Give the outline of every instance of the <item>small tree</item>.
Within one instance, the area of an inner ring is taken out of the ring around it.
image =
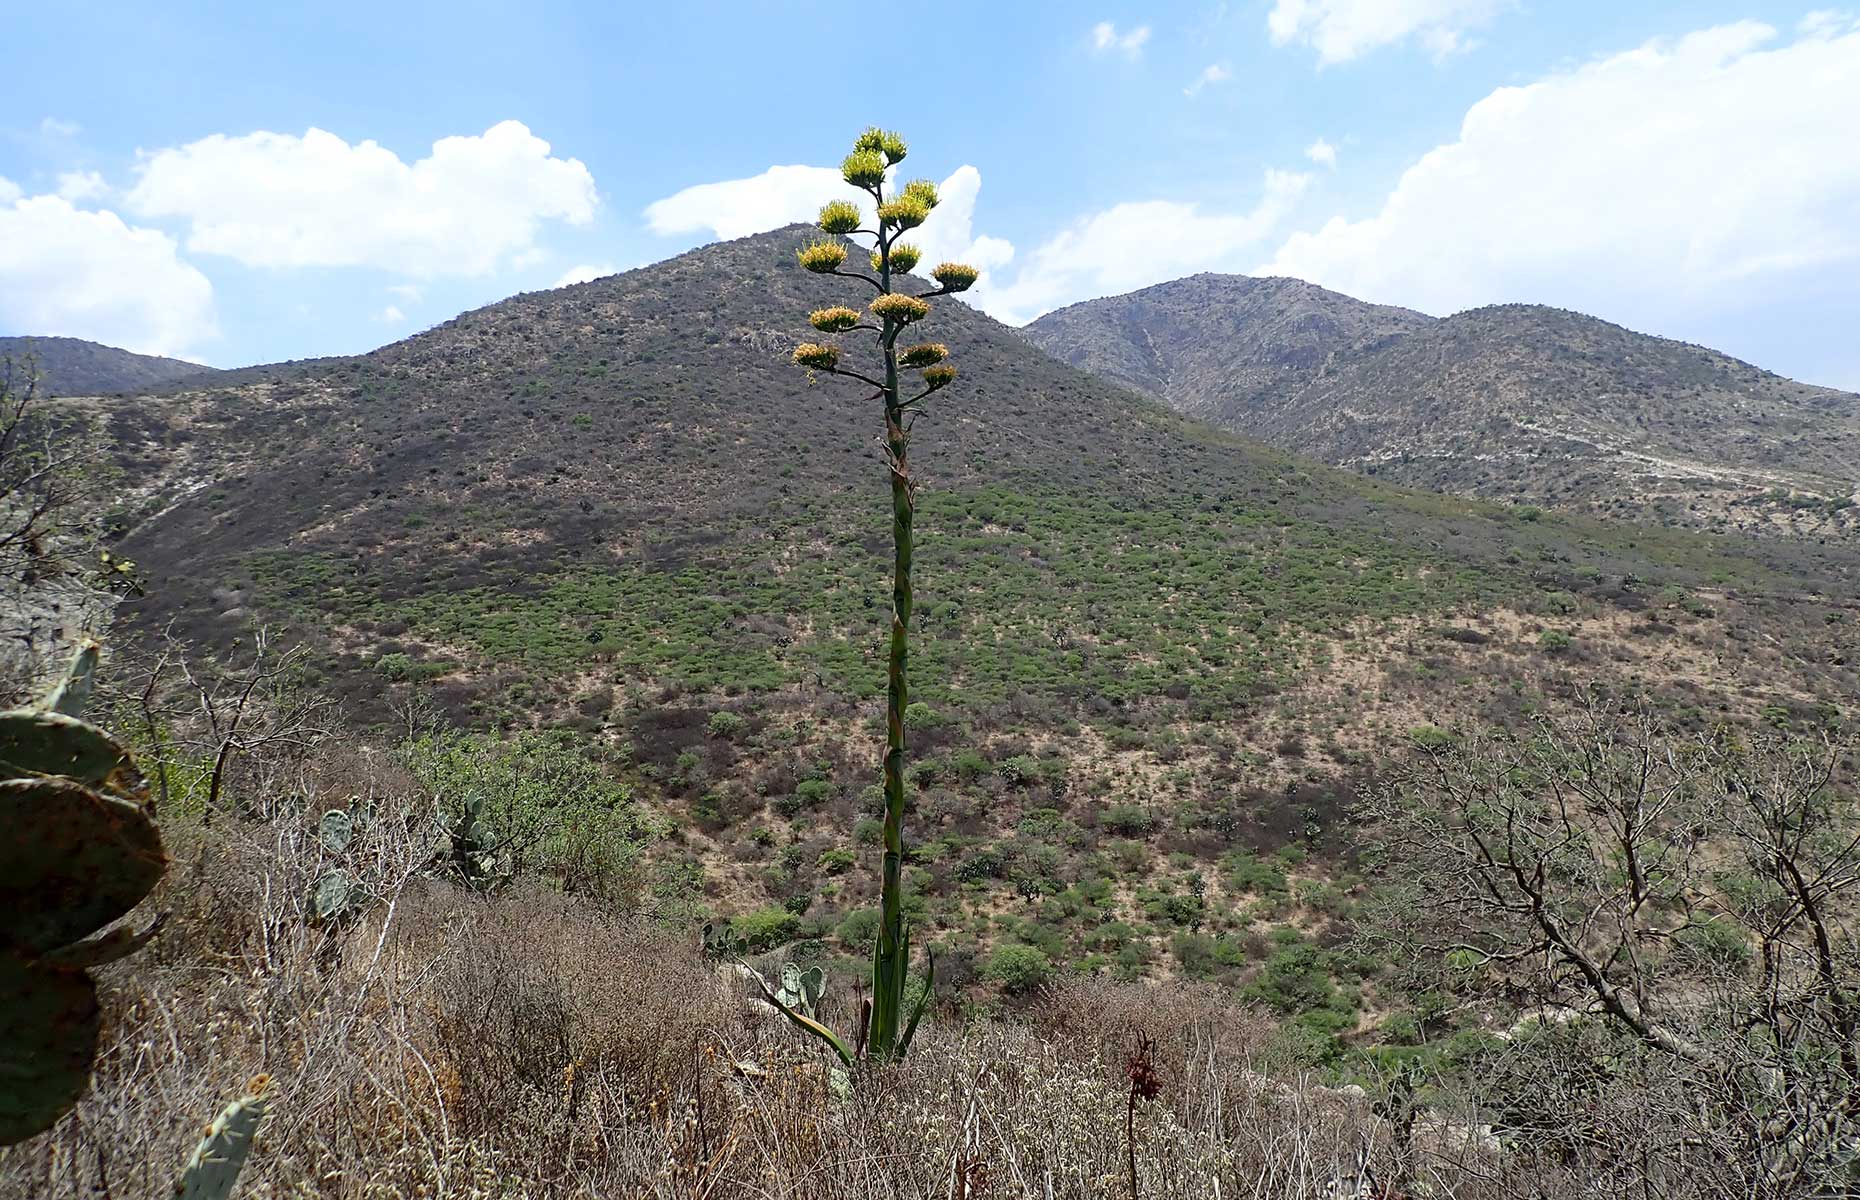
[[[1459,992],[1523,999],[1528,1008],[1484,1084],[1514,1082],[1505,1100],[1525,1116],[1513,1124],[1541,1149],[1554,1145],[1591,1171],[1684,1178],[1715,1171],[1729,1194],[1772,1197],[1827,1194],[1855,1181],[1860,1105],[1860,800],[1841,768],[1852,739],[1677,734],[1646,711],[1593,701],[1573,717],[1545,721],[1526,739],[1486,736],[1424,748],[1370,804],[1391,885],[1368,921],[1375,943],[1432,982]]]
[[[932,269],[935,289],[915,291],[904,280],[919,262],[920,252],[901,239],[925,221],[938,201],[936,185],[925,179],[911,182],[887,199],[887,174],[907,153],[905,141],[895,133],[868,128],[842,163],[844,180],[870,197],[875,228],[865,228],[861,207],[845,200],[823,206],[817,222],[826,235],[798,251],[799,263],[810,272],[859,280],[876,292],[865,312],[838,305],[810,313],[812,328],[830,336],[870,332],[877,354],[876,375],[842,364],[842,347],[835,341],[802,343],[793,353],[793,362],[812,371],[853,380],[873,389],[867,399],[881,401],[891,498],[893,542],[893,589],[889,642],[880,916],[874,953],[871,1010],[854,1047],[819,1023],[781,1004],[765,986],[765,996],[801,1027],[826,1041],[849,1066],[856,1056],[890,1062],[905,1055],[934,983],[934,959],[928,964],[925,987],[907,1019],[904,1012],[909,962],[909,932],[903,913],[902,881],[905,745],[912,582],[914,483],[907,458],[911,428],[923,401],[955,379],[945,344],[925,341],[899,348],[900,335],[929,316],[930,299],[967,290],[979,278],[975,267],[947,262]],[[870,272],[844,269],[849,253],[847,235],[871,237]],[[903,372],[918,371],[921,383],[907,395]]]

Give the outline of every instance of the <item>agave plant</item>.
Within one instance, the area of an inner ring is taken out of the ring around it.
[[[919,179],[888,195],[887,181],[892,167],[906,157],[907,145],[898,134],[871,128],[861,135],[841,166],[844,180],[869,198],[869,209],[845,200],[823,207],[817,222],[824,234],[798,251],[800,265],[813,273],[859,280],[874,293],[865,312],[838,305],[811,312],[810,325],[822,335],[869,334],[875,363],[868,372],[849,365],[838,341],[805,342],[792,353],[794,362],[808,370],[865,385],[882,413],[891,499],[893,542],[893,584],[889,644],[880,917],[873,958],[872,998],[867,1018],[853,1045],[763,983],[764,997],[800,1027],[826,1042],[848,1066],[859,1056],[880,1062],[895,1061],[905,1054],[934,984],[934,958],[928,960],[925,986],[910,1014],[905,1013],[910,955],[902,885],[905,737],[912,588],[914,486],[908,455],[911,429],[924,401],[956,378],[945,345],[929,342],[900,348],[900,335],[931,315],[930,299],[967,290],[977,281],[978,271],[960,263],[943,263],[930,271],[937,287],[915,291],[904,276],[919,263],[919,251],[902,240],[907,231],[922,224],[938,201],[936,185]],[[870,272],[847,268],[849,234],[871,238]],[[902,373],[919,371],[915,384]]]
[[[79,649],[66,675],[40,705],[0,713],[0,849],[0,1145],[21,1141],[51,1126],[78,1101],[88,1083],[99,1031],[100,1012],[89,968],[133,953],[151,938],[160,919],[140,930],[109,927],[146,897],[165,872],[168,858],[148,807],[146,789],[126,749],[108,733],[80,718],[94,681],[100,648],[92,642]]]

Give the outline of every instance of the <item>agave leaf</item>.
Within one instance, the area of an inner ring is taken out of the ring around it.
[[[913,1009],[898,1045],[896,1057],[901,1060],[908,1051],[921,1017],[926,1009],[934,987],[935,969],[934,953],[926,949],[927,965],[925,987]]]
[[[850,1068],[853,1063],[853,1056],[841,1038],[823,1024],[796,1011],[782,1002],[760,974],[744,965],[756,982],[765,1000],[773,1006],[798,1027],[820,1039],[830,1046],[846,1067]]]
[[[317,836],[322,845],[332,853],[340,854],[352,843],[355,831],[355,821],[348,812],[342,809],[330,809],[322,814],[317,825]]]

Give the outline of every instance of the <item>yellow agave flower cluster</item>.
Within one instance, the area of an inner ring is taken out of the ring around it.
[[[810,325],[817,330],[828,333],[839,333],[852,329],[859,323],[860,313],[856,310],[843,306],[834,306],[812,312],[809,317]]]
[[[811,369],[831,371],[837,366],[839,351],[837,347],[827,344],[803,343],[794,350],[792,357],[795,364]]]
[[[870,311],[882,319],[902,325],[911,323],[927,317],[930,310],[927,302],[917,297],[899,293],[880,295],[870,304]]]
[[[871,192],[875,201],[882,199],[886,173],[907,155],[907,144],[898,134],[873,127],[862,132],[841,166],[845,182]],[[797,256],[804,269],[821,274],[839,273],[849,254],[842,237],[859,231],[863,217],[858,204],[836,200],[822,207],[816,224],[828,236],[802,246]],[[880,230],[902,232],[922,225],[939,202],[938,187],[928,179],[909,181],[893,198],[876,206]],[[945,344],[925,342],[904,349],[897,360],[902,367],[921,370],[928,390],[936,391],[955,379],[956,372],[946,361],[950,352]],[[874,299],[869,311],[891,330],[922,321],[931,309],[922,297],[890,292]],[[922,259],[919,248],[900,242],[868,255],[872,271],[914,272]],[[809,324],[821,333],[838,334],[860,327],[862,314],[848,307],[836,306],[810,312]],[[979,271],[964,263],[944,262],[931,273],[943,293],[965,292],[978,281]],[[834,345],[807,343],[793,351],[796,364],[816,370],[835,371],[840,353]]]
[[[908,273],[916,268],[921,258],[921,253],[917,247],[905,244],[898,244],[890,247],[889,257],[892,270]],[[878,272],[884,270],[884,259],[877,251],[873,251],[870,256],[871,270]]]

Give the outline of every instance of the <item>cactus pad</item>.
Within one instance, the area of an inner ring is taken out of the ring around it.
[[[248,1085],[248,1093],[229,1104],[207,1129],[190,1159],[174,1194],[182,1200],[225,1200],[230,1195],[249,1154],[260,1123],[268,1110],[273,1081],[266,1075],[258,1075]]]
[[[64,776],[92,785],[102,785],[127,759],[126,751],[107,733],[83,721],[61,713],[36,710],[0,711],[0,777]]]
[[[331,853],[339,854],[346,850],[353,840],[355,832],[355,821],[347,811],[340,809],[330,809],[322,814],[317,827],[318,841]]]
[[[74,1106],[86,1088],[99,1031],[100,1014],[93,983],[82,970],[28,964],[10,955],[0,955],[0,1145],[16,1143],[43,1131]]]
[[[13,779],[0,782],[0,949],[35,957],[82,940],[125,914],[151,891],[166,869],[167,858],[159,833],[144,808],[61,779]]]
[[[311,900],[315,918],[320,921],[328,921],[344,915],[356,904],[358,890],[352,877],[344,870],[336,869],[323,873],[313,882]]]

